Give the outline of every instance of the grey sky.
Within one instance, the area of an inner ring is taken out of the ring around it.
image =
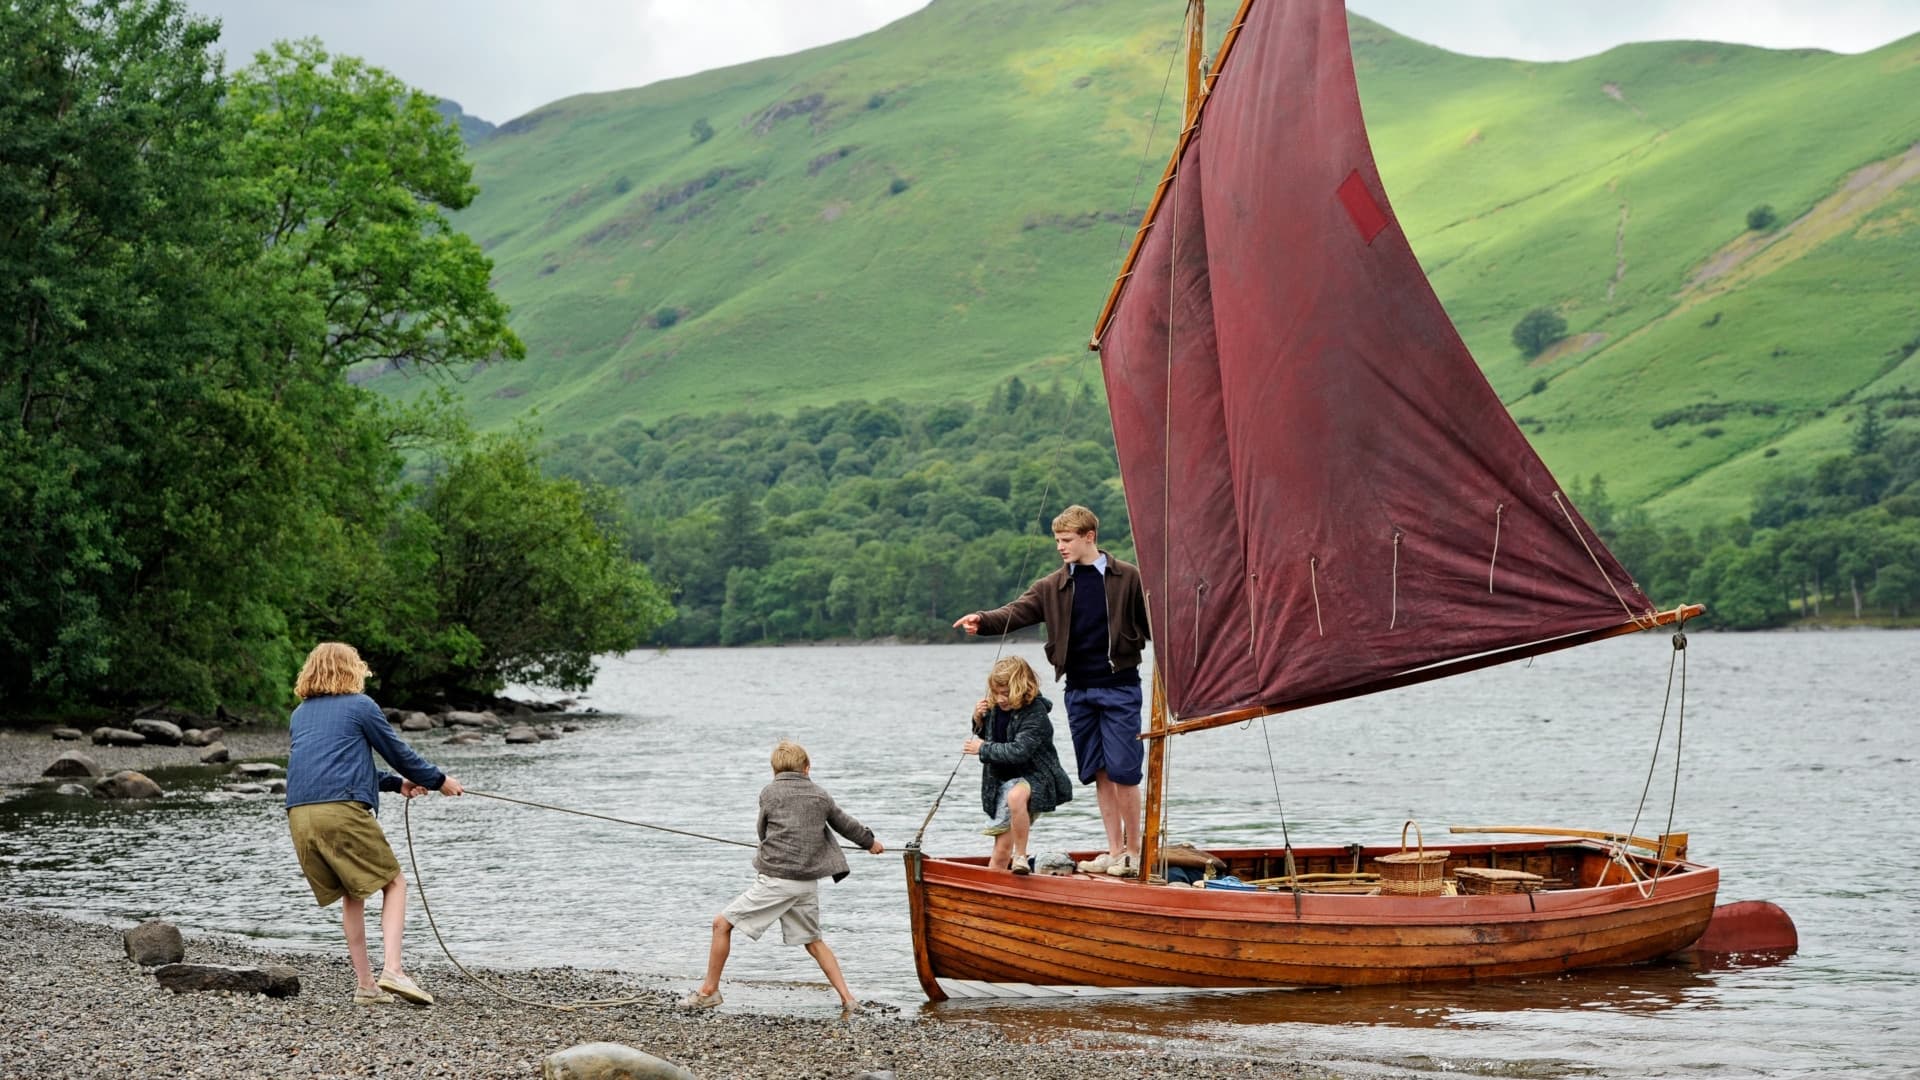
[[[360,55],[424,90],[459,101],[468,112],[498,124],[565,95],[630,87],[857,36],[920,8],[927,0],[543,0],[186,0],[193,10],[221,18],[230,65],[238,65],[275,38],[318,36],[334,51]],[[1693,38],[1857,53],[1920,31],[1920,0],[1351,0],[1351,8],[1410,36],[1459,52],[1544,60],[1590,55],[1627,41]],[[1236,5],[1230,0],[1215,0],[1213,18],[1225,18]],[[1180,19],[1180,0],[1161,0],[1173,21]]]

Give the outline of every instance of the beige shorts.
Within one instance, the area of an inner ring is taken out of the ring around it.
[[[820,912],[817,882],[778,878],[759,874],[752,886],[729,903],[721,915],[756,942],[776,920],[781,924],[783,944],[804,945],[820,939]]]
[[[296,855],[317,902],[322,908],[348,894],[360,900],[380,891],[400,873],[400,866],[373,812],[364,804],[352,800],[298,805],[288,810],[288,820]]]

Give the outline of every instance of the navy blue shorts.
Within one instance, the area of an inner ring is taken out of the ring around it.
[[[1098,772],[1105,770],[1108,780],[1121,785],[1137,785],[1141,782],[1144,744],[1138,737],[1141,729],[1142,687],[1137,684],[1131,686],[1068,689],[1064,696],[1080,782],[1093,783]]]

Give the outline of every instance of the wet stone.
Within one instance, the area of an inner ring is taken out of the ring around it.
[[[169,721],[147,718],[133,720],[131,727],[134,732],[142,736],[150,743],[157,745],[173,746],[182,744],[183,733],[180,727]]]
[[[123,770],[97,782],[93,789],[96,796],[108,799],[145,799],[161,797],[164,793],[157,783],[142,773],[131,770]]]
[[[277,964],[249,967],[203,964],[173,963],[155,969],[154,974],[160,985],[176,993],[215,991],[262,994],[271,997],[285,997],[298,995],[300,987],[298,973],[291,967]]]
[[[150,967],[180,963],[184,958],[184,943],[181,933],[176,926],[161,920],[148,920],[127,931],[123,938],[128,957],[139,966]]]
[[[683,1067],[640,1050],[617,1043],[597,1042],[576,1045],[547,1056],[543,1061],[543,1080],[696,1080],[695,1074]]]
[[[144,746],[148,740],[144,736],[130,730],[108,727],[95,728],[91,735],[91,740],[96,745],[129,746]]]
[[[56,727],[50,733],[52,738],[57,741],[76,741],[86,738],[85,733],[72,727]]]
[[[230,752],[223,742],[216,742],[204,748],[199,756],[199,761],[203,764],[216,764],[225,763],[230,760]]]
[[[91,757],[78,751],[67,751],[54,760],[41,775],[56,778],[79,777],[93,778],[101,775],[101,769]]]

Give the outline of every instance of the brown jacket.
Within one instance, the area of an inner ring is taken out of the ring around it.
[[[1000,634],[1044,622],[1048,629],[1045,653],[1058,679],[1064,676],[1067,660],[1067,639],[1072,623],[1072,577],[1066,565],[1037,581],[1020,597],[1003,607],[979,612],[979,634]],[[1103,580],[1108,618],[1108,658],[1114,672],[1138,668],[1149,635],[1147,611],[1139,568],[1116,558],[1103,550],[1109,564]]]

